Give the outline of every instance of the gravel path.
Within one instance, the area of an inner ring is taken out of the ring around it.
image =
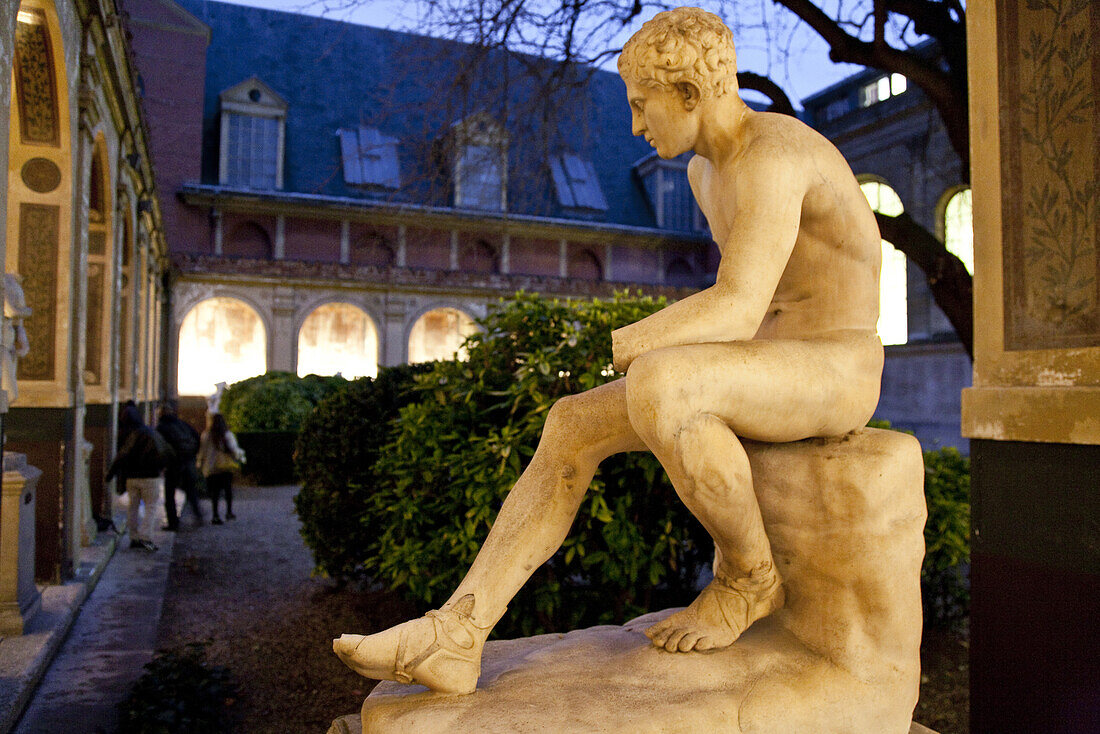
[[[372,633],[415,616],[416,610],[389,594],[338,589],[330,581],[311,578],[311,557],[299,534],[292,500],[297,487],[242,487],[235,490],[237,519],[220,526],[189,527],[188,520],[176,539],[157,640],[159,649],[209,639],[208,661],[230,668],[239,686],[239,699],[232,703],[237,732],[271,734],[323,734],[335,718],[357,712],[373,684],[346,669],[331,651],[331,639],[343,632]],[[915,718],[943,734],[966,734],[968,701],[965,636],[942,633],[927,634],[923,652],[924,686]]]
[[[372,632],[410,617],[415,612],[387,594],[338,590],[330,581],[311,578],[312,559],[300,536],[292,499],[298,487],[236,487],[234,509],[238,518],[220,526],[205,525],[191,529],[188,519],[177,537],[157,640],[159,648],[169,648],[200,640],[210,640],[206,656],[211,663],[228,667],[239,685],[239,698],[232,705],[238,732],[323,734],[335,718],[358,711],[372,683],[347,670],[331,651],[331,639],[343,632]]]

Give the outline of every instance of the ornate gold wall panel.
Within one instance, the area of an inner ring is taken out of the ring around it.
[[[105,292],[105,269],[102,263],[90,263],[88,267],[87,286],[87,307],[86,356],[84,376],[84,382],[89,385],[99,385],[105,383],[102,365],[103,361],[102,333]]]
[[[19,360],[18,367],[18,380],[55,380],[55,348],[56,318],[59,217],[59,206],[22,203],[19,212],[19,246],[18,265],[28,306],[32,309],[32,314],[25,322],[30,348],[29,354]]]
[[[23,143],[60,145],[59,121],[55,79],[49,35],[44,15],[39,11],[28,11],[37,16],[38,22],[33,23],[21,22],[17,23],[14,73],[21,126],[21,139]]]
[[[999,5],[998,18],[1001,126],[1000,130],[1003,172],[1002,205],[1004,249],[1004,338],[1007,351],[1100,346],[1100,212],[1097,205],[1100,167],[1100,121],[1096,99],[1100,91],[1100,72],[1093,49],[1100,47],[1100,7],[1091,0],[1007,0]]]

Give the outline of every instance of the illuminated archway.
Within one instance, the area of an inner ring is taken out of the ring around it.
[[[213,393],[217,382],[231,383],[265,373],[267,363],[266,328],[258,313],[244,301],[227,297],[214,297],[199,302],[188,312],[181,324],[178,343],[178,373],[177,387],[179,395],[207,395]]]
[[[463,312],[453,308],[438,308],[423,314],[415,323],[409,335],[408,362],[413,363],[437,360],[446,360],[454,358],[465,359],[466,355],[461,346],[466,337],[474,332],[477,328],[470,316]]]
[[[880,280],[880,312],[878,324],[878,332],[884,344],[905,344],[908,340],[907,287],[907,268],[905,256],[886,240],[882,240],[882,264]],[[900,215],[905,210],[900,198],[891,187],[879,181],[872,180],[861,183],[861,188],[874,211],[890,216]]]
[[[947,200],[944,210],[943,228],[945,245],[948,251],[956,255],[965,265],[969,273],[973,274],[974,268],[972,207],[971,189],[965,188],[954,192]]]
[[[366,376],[373,377],[377,375],[378,335],[374,322],[361,308],[345,303],[327,303],[313,310],[302,324],[298,334],[298,350],[297,371],[300,377],[310,374],[327,375],[340,374],[349,379]]]

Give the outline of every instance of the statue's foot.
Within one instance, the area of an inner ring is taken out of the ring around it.
[[[782,584],[777,573],[769,567],[767,577],[760,579],[752,578],[730,583],[715,578],[688,607],[675,613],[648,628],[645,633],[654,645],[671,652],[703,651],[723,648],[733,644],[752,623],[783,606],[785,596]]]
[[[333,642],[333,650],[348,667],[366,678],[421,684],[440,693],[467,694],[475,690],[480,671],[481,654],[488,631],[476,626],[470,616],[473,605],[473,595],[467,595],[451,609],[433,610],[423,617],[401,624],[379,633],[367,636],[344,634]]]

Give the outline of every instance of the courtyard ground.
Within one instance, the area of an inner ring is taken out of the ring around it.
[[[343,632],[372,633],[406,619],[416,611],[391,593],[338,588],[330,581],[311,577],[311,557],[300,537],[292,500],[297,487],[243,487],[236,489],[235,519],[221,526],[187,527],[177,535],[157,639],[158,647],[167,648],[208,639],[208,661],[230,668],[240,688],[237,699],[229,703],[238,732],[323,734],[334,718],[358,711],[372,684],[344,667],[331,651],[331,639]],[[923,659],[924,681],[915,719],[942,734],[968,734],[967,648],[964,634],[935,632],[926,634]]]

